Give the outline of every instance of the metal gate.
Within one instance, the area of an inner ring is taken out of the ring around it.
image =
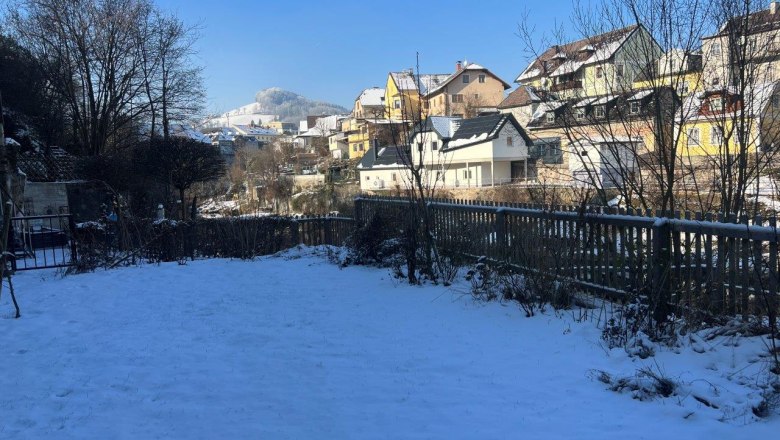
[[[74,263],[76,253],[73,235],[75,224],[70,214],[61,214],[57,215],[48,215],[15,217],[11,218],[11,229],[9,233],[8,253],[12,269],[16,271],[37,269],[67,267]]]

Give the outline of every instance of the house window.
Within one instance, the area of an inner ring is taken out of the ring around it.
[[[474,94],[474,99],[477,100],[479,99],[479,94]]]
[[[640,111],[640,102],[638,101],[631,101],[630,104],[630,114],[638,114]]]
[[[553,112],[547,112],[546,115],[546,122],[549,123],[554,123],[555,121],[555,113]]]
[[[689,82],[685,81],[678,85],[678,96],[682,97],[683,96],[687,95],[689,92]]]
[[[579,107],[575,109],[575,119],[580,120],[584,119],[585,117],[585,109],[581,107]]]
[[[423,144],[422,142],[418,142],[417,147],[418,145],[418,151],[421,152],[423,151]]]
[[[624,65],[622,64],[616,64],[616,76],[620,78],[622,78],[624,75]]]
[[[368,177],[367,175],[365,178],[366,181],[369,181],[370,179],[369,175]]]
[[[463,101],[463,95],[461,94],[455,94],[453,95],[452,96],[452,103],[462,103]]]
[[[472,170],[464,170],[463,174],[463,178],[469,180],[472,178]]]
[[[392,181],[396,182],[395,181],[397,180],[396,173],[392,173],[391,176]]]
[[[441,180],[443,183],[444,181],[445,174],[441,171],[436,171],[436,179],[437,181]]]
[[[478,82],[481,83],[485,83],[486,79],[486,75],[482,74],[481,73],[478,77]]]
[[[462,82],[465,83],[469,83],[470,81],[470,76],[468,74],[464,74],[463,76],[462,74]]]
[[[714,126],[712,127],[711,128],[710,136],[711,144],[714,145],[722,145],[723,141],[723,128],[718,126]]]
[[[717,111],[719,112],[723,110],[723,99],[720,97],[717,97],[710,99],[710,111]]]
[[[506,141],[506,145],[511,147],[512,145],[513,147],[513,140],[512,136],[507,136]]]
[[[605,116],[605,106],[603,105],[599,105],[594,107],[594,114],[596,118],[604,118]]]
[[[721,56],[721,44],[718,42],[714,43],[713,43],[711,47],[711,54],[714,56]]]
[[[394,108],[396,109],[400,109],[401,107],[401,101],[399,99],[395,99],[394,102]]]
[[[364,143],[360,143],[359,145],[359,149],[360,151],[364,151],[365,145]]]
[[[596,78],[602,78],[603,76],[603,68],[601,67],[597,67],[596,70]]]
[[[358,151],[358,147],[357,144],[354,144],[353,147],[353,152],[357,152]]]
[[[432,150],[438,150],[438,142],[436,141],[432,141],[431,146],[432,146]]]
[[[700,132],[699,128],[689,128],[687,131],[687,145],[691,146],[700,145]]]
[[[756,54],[757,42],[756,38],[754,37],[755,38],[750,38],[748,42],[748,51],[749,49],[748,56],[750,56]]]

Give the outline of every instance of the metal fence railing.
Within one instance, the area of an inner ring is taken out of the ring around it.
[[[8,250],[12,269],[16,271],[36,269],[67,267],[73,264],[75,257],[75,244],[73,238],[73,233],[75,226],[72,216],[68,214],[60,214],[58,215],[50,215],[15,217],[11,218],[11,229],[9,235]]]

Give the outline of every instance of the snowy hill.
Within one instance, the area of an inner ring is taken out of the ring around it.
[[[311,100],[295,93],[278,88],[270,88],[259,91],[255,96],[255,102],[239,107],[207,120],[203,125],[207,128],[231,125],[248,125],[252,123],[259,124],[264,124],[276,119],[287,122],[297,123],[310,115],[335,114],[347,114],[349,110],[341,106],[325,102]]]

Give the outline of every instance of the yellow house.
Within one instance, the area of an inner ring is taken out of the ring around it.
[[[537,58],[532,61],[516,79],[516,83],[531,86],[536,89],[557,93],[560,99],[565,99],[621,93],[630,89],[642,69],[654,62],[661,56],[662,51],[651,35],[643,26],[635,25],[561,45],[556,45],[549,48]]]
[[[777,83],[762,83],[751,88],[743,99],[738,95],[722,89],[692,94],[686,100],[683,106],[683,112],[688,116],[680,125],[680,145],[678,149],[683,159],[689,158],[694,162],[701,162],[708,157],[716,157],[725,154],[734,154],[743,146],[747,152],[770,151],[780,144],[780,96]]]
[[[385,116],[392,121],[408,121],[424,119],[428,116],[428,109],[422,98],[428,91],[436,88],[448,78],[450,74],[424,74],[416,75],[412,69],[389,73],[385,89]]]
[[[654,68],[641,72],[635,80],[633,85],[634,89],[653,89],[661,87],[671,87],[677,94],[682,100],[692,93],[702,92],[704,88],[702,77],[702,55],[698,53],[688,53],[679,49],[673,49],[661,56],[655,64]]]

